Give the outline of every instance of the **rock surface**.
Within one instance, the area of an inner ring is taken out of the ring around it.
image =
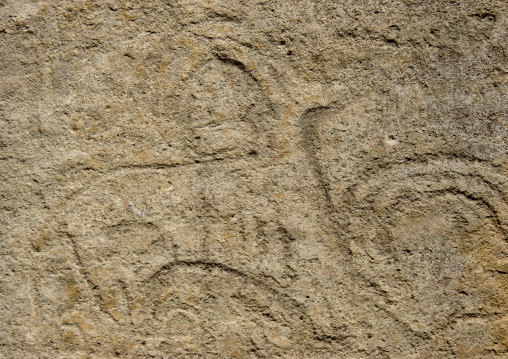
[[[136,1],[104,0],[0,0],[0,358],[506,358],[508,351],[508,7],[505,0],[423,1],[154,0]]]

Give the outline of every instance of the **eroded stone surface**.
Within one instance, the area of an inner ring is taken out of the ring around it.
[[[84,1],[7,0],[0,3],[0,159],[0,240],[2,259],[0,263],[0,357],[11,358],[451,358],[501,358],[508,355],[508,169],[507,6],[504,1],[366,1],[117,1]]]

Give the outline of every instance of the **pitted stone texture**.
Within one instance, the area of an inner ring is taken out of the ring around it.
[[[507,4],[502,0],[459,1],[267,1],[202,0],[92,1],[0,0],[0,320],[0,357],[10,358],[462,358],[504,358],[508,353],[508,63]]]

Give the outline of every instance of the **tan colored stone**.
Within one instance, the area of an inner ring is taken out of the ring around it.
[[[508,32],[508,6],[501,0],[459,1],[265,1],[207,0],[91,1],[3,0],[0,9],[0,358],[505,358],[508,354]]]

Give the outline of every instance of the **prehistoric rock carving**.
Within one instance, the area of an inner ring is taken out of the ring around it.
[[[294,278],[298,278],[296,254],[292,244],[295,240],[281,222],[279,202],[287,201],[278,192],[275,178],[288,178],[288,173],[284,166],[270,168],[270,106],[263,105],[264,98],[259,92],[255,81],[242,64],[218,53],[189,75],[175,107],[174,119],[185,159],[179,163],[163,163],[140,165],[126,163],[101,175],[92,170],[88,171],[90,180],[85,185],[73,190],[67,207],[66,228],[82,271],[99,300],[101,309],[122,325],[133,325],[141,334],[145,328],[158,328],[162,339],[160,345],[171,352],[179,347],[182,353],[198,351],[203,339],[211,341],[201,349],[225,353],[273,348],[273,353],[281,352],[279,348],[296,347],[304,337],[310,340],[323,334],[306,313],[307,308],[286,293]],[[231,312],[218,314],[226,301],[236,301],[245,313]],[[237,325],[252,327],[250,338],[234,338]],[[264,182],[273,189],[273,198],[257,196],[259,184]],[[180,332],[173,324],[175,315],[182,318]],[[198,296],[191,305],[182,300],[194,294]],[[210,315],[208,323],[198,317]]]
[[[196,352],[202,355],[216,355],[229,357],[246,355],[250,352],[259,352],[266,356],[280,355],[294,350],[306,341],[306,337],[312,330],[312,324],[305,313],[305,309],[295,300],[270,286],[266,282],[234,269],[219,264],[199,262],[174,262],[165,266],[141,284],[140,288],[146,303],[137,314],[141,319],[141,327],[155,329],[161,340],[160,347],[168,346],[167,350],[176,353]]]
[[[358,272],[377,293],[372,297],[378,306],[406,325],[411,332],[423,337],[428,337],[439,332],[453,330],[464,332],[463,342],[454,344],[460,346],[474,340],[467,328],[474,322],[490,334],[486,341],[495,347],[496,335],[488,329],[490,323],[500,316],[506,318],[506,306],[508,287],[506,268],[508,260],[508,180],[491,165],[479,160],[471,160],[467,154],[446,155],[433,152],[425,138],[414,138],[414,144],[401,143],[396,139],[404,136],[403,129],[389,136],[382,132],[391,127],[364,116],[364,121],[348,122],[347,109],[332,109],[317,109],[310,112],[303,118],[302,127],[305,131],[304,144],[334,216],[345,226],[350,249]],[[363,167],[352,166],[351,156],[364,156]],[[429,151],[420,155],[419,146]],[[354,119],[362,118],[355,114]]]

